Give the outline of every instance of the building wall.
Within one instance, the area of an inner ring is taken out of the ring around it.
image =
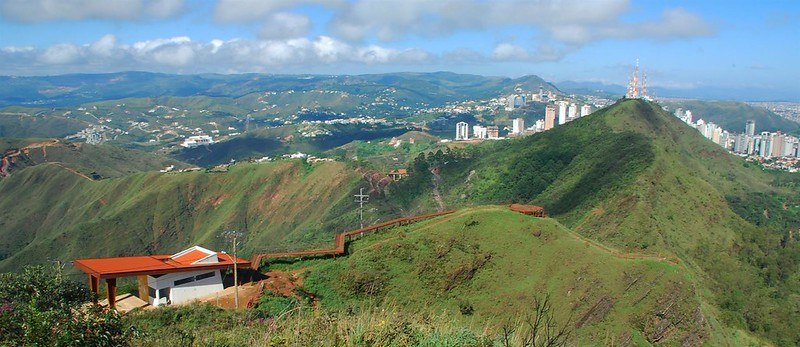
[[[554,127],[555,123],[556,114],[556,110],[554,106],[550,105],[547,105],[545,115],[544,130],[548,130]]]
[[[219,270],[207,270],[166,274],[156,278],[148,275],[148,284],[151,293],[156,292],[156,297],[150,295],[149,302],[151,305],[156,306],[167,304],[177,304],[193,300],[223,290],[222,278]],[[204,275],[212,272],[214,276],[200,279],[195,279],[186,283],[175,285],[175,281],[183,281],[189,278],[195,278],[199,275]],[[160,297],[168,292],[168,297],[164,298]]]

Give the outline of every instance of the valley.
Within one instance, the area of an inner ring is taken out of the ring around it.
[[[427,132],[426,123],[361,121],[350,124],[305,123],[256,128],[210,145],[173,152],[137,150],[108,143],[100,145],[52,140],[6,140],[0,194],[0,212],[0,270],[16,271],[34,259],[163,254],[194,243],[221,250],[227,247],[220,230],[240,230],[245,235],[238,250],[267,276],[295,275],[293,294],[265,290],[249,314],[287,314],[275,306],[290,307],[307,323],[306,310],[369,316],[372,308],[385,307],[416,317],[440,313],[454,319],[450,326],[469,326],[470,336],[495,340],[505,332],[519,331],[527,309],[548,302],[556,320],[568,327],[574,343],[688,345],[784,344],[796,338],[794,321],[797,272],[799,248],[794,234],[800,224],[796,176],[765,170],[732,155],[651,101],[624,99],[552,129],[495,141],[443,141]],[[359,214],[351,199],[363,187],[370,198],[363,215],[365,224],[378,226],[381,231],[358,237]],[[550,218],[535,218],[507,210],[509,202],[543,206]],[[307,136],[312,126],[332,129],[330,134]],[[405,225],[406,218],[429,214],[435,218]],[[167,313],[132,313],[132,322]],[[160,334],[182,323],[147,328]],[[260,327],[234,338],[254,340]],[[389,177],[390,170],[405,169],[399,178]],[[201,305],[169,310],[209,310]],[[76,269],[67,269],[66,276],[77,279]],[[253,319],[233,313],[230,319]],[[226,337],[232,331],[214,330]]]

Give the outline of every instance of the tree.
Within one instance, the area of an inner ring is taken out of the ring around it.
[[[113,310],[107,310],[88,304],[93,295],[83,284],[70,280],[62,280],[58,269],[42,266],[27,266],[19,273],[0,273],[0,345],[6,346],[23,345],[92,346],[112,346],[129,344],[133,331],[125,328],[118,313]]]
[[[571,315],[565,322],[559,322],[555,317],[549,294],[542,297],[538,297],[534,298],[534,304],[531,311],[527,314],[522,322],[516,328],[507,324],[503,329],[502,344],[507,347],[514,345],[529,347],[553,347],[566,346],[570,339],[572,333],[571,322]]]

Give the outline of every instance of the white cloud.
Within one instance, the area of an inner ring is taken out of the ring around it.
[[[283,12],[270,15],[267,19],[266,22],[259,32],[259,37],[263,39],[278,39],[303,37],[307,35],[311,27],[311,20],[306,16]]]
[[[205,42],[195,41],[188,37],[182,36],[141,41],[122,45],[113,34],[103,36],[94,42],[82,45],[68,44],[58,44],[43,49],[11,46],[0,48],[0,74],[11,74],[89,72],[102,72],[128,70],[136,70],[197,73],[202,72],[261,72],[290,67],[295,68],[346,63],[378,65],[389,64],[423,63],[436,58],[422,49],[401,49],[389,48],[378,45],[353,45],[328,36],[320,36],[314,39],[300,38],[273,40],[251,40],[237,39],[225,41],[216,39]]]
[[[218,0],[214,10],[214,19],[219,22],[228,23],[242,22],[259,21],[275,13],[301,5],[317,4],[333,8],[338,7],[344,0]]]
[[[36,22],[56,20],[110,19],[129,20],[172,17],[182,12],[184,8],[182,0],[46,0],[0,0],[0,16],[12,20],[24,22]]]
[[[98,56],[104,56],[106,57],[111,56],[116,45],[116,37],[111,34],[107,34],[99,39],[99,40],[93,43],[89,46],[90,52]]]
[[[58,44],[48,48],[39,56],[39,60],[47,64],[56,65],[63,65],[77,62],[82,57],[82,51],[80,47],[72,44]]]
[[[601,1],[567,0],[556,1],[542,0],[500,0],[494,1],[472,0],[386,0],[378,1],[359,0],[350,2],[335,11],[329,27],[332,33],[353,42],[374,38],[383,41],[396,41],[415,35],[435,37],[447,36],[458,31],[478,31],[515,26],[528,27],[540,43],[571,45],[583,45],[592,41],[613,38],[640,38],[667,39],[688,38],[713,34],[715,30],[698,15],[679,8],[665,10],[660,17],[633,22],[624,20],[623,16],[631,11],[630,0],[607,0]],[[502,46],[500,54],[508,54],[502,50],[510,48]]]
[[[492,53],[492,58],[499,60],[523,60],[528,59],[530,55],[526,49],[520,46],[508,43],[501,43],[495,47]]]

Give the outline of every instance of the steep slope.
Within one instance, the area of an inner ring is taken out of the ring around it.
[[[419,168],[439,167],[444,183],[440,186],[447,206],[508,202],[531,202],[542,205],[561,223],[585,236],[621,249],[675,257],[699,278],[701,298],[709,304],[705,312],[732,327],[750,330],[782,345],[791,345],[800,340],[795,316],[800,312],[797,283],[800,279],[800,245],[794,235],[800,227],[800,194],[797,189],[799,179],[766,172],[730,154],[652,103],[638,100],[625,100],[592,115],[546,132],[521,139],[480,145],[460,151],[427,156],[413,166],[414,175],[406,182],[424,182],[430,174]],[[412,188],[403,183],[396,186],[389,194],[406,203],[406,209],[426,209],[431,207],[430,187],[408,193]]]
[[[312,166],[296,161],[284,161],[257,165],[243,164],[232,166],[227,173],[190,172],[177,174],[141,173],[119,178],[96,181],[87,180],[56,165],[40,165],[24,169],[0,182],[0,196],[13,198],[0,200],[0,270],[13,270],[27,263],[44,261],[47,257],[68,260],[80,257],[146,253],[151,252],[169,253],[197,243],[210,247],[222,248],[225,241],[217,236],[223,229],[234,229],[248,233],[243,245],[244,255],[249,255],[250,250],[262,250],[290,244],[297,246],[312,245],[317,241],[328,242],[332,233],[351,227],[357,223],[356,216],[351,212],[349,195],[360,178],[356,172],[339,163],[328,163]]]
[[[61,166],[79,175],[94,179],[117,177],[139,172],[160,170],[168,166],[174,166],[175,170],[188,167],[185,163],[175,160],[140,151],[127,149],[106,145],[90,145],[82,143],[68,143],[53,139],[11,139],[5,138],[0,143],[0,154],[4,158],[0,173],[0,177],[8,176],[19,170],[32,166],[46,164]]]
[[[696,345],[702,342],[717,344],[727,342],[710,336],[710,331],[721,328],[705,320],[692,278],[682,265],[647,255],[623,253],[585,240],[551,219],[540,219],[512,212],[502,206],[481,206],[413,225],[388,230],[351,243],[349,256],[320,262],[302,263],[296,267],[307,267],[303,286],[319,299],[321,307],[334,310],[372,305],[393,304],[412,312],[447,312],[466,321],[478,322],[495,331],[514,325],[532,309],[534,300],[550,294],[558,321],[565,322],[571,317],[570,328],[575,330],[577,345],[657,343],[671,345]]]

